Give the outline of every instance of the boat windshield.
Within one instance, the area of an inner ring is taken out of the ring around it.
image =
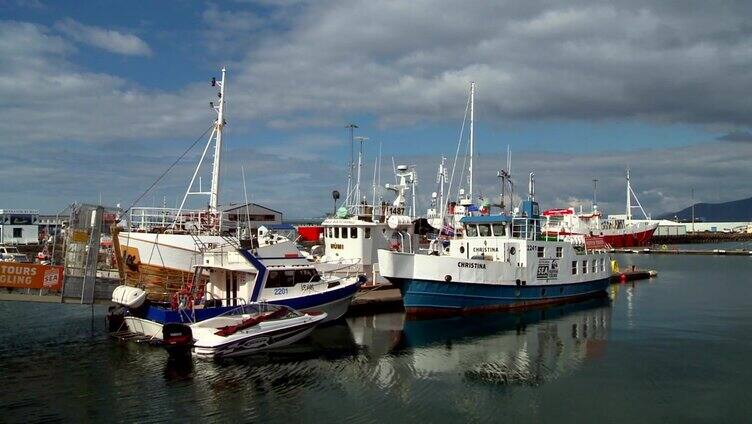
[[[500,224],[492,224],[492,227],[494,236],[504,236],[505,234],[505,226],[506,225],[498,223]]]
[[[555,216],[551,216],[547,217],[548,223],[549,225],[554,226],[558,226],[562,223],[563,219],[563,216],[559,216],[553,215]]]
[[[320,282],[321,278],[317,271],[313,268],[306,268],[308,269],[284,270],[280,270],[270,271],[265,287],[265,288],[269,288],[292,287],[299,283]]]
[[[467,225],[465,226],[466,230],[466,235],[469,237],[477,237],[478,233],[476,225]]]
[[[491,229],[490,224],[480,224],[478,225],[479,235],[482,237],[490,237],[491,235]]]

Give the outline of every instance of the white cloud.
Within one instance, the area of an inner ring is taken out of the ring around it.
[[[190,86],[177,92],[145,91],[121,78],[106,74],[85,71],[74,65],[68,55],[75,50],[74,46],[44,26],[10,21],[0,21],[0,65],[4,72],[0,79],[0,131],[3,145],[25,145],[42,142],[53,144],[60,141],[78,140],[88,142],[158,138],[169,136],[194,136],[201,132],[210,122],[206,99],[213,94],[205,85]]]
[[[711,9],[702,2],[677,4],[635,0],[596,6],[575,1],[560,6],[546,1],[465,3],[450,1],[328,1],[311,3],[262,1],[262,13],[225,2],[207,6],[196,31],[219,48],[197,52],[201,62],[227,63],[230,91],[228,103],[229,139],[249,126],[283,129],[291,144],[271,146],[261,140],[252,155],[254,172],[259,196],[268,202],[289,202],[290,192],[300,196],[281,208],[296,216],[317,208],[328,210],[329,190],[342,187],[344,166],[321,159],[307,161],[325,147],[326,139],[308,136],[315,127],[340,127],[353,116],[372,118],[384,127],[436,122],[460,122],[469,80],[478,82],[477,112],[480,122],[567,120],[655,121],[709,125],[716,131],[745,131],[752,123],[752,105],[743,94],[752,90],[752,45],[746,17],[752,15],[752,3],[738,3]],[[90,182],[104,177],[112,192],[127,194],[150,183],[151,176],[175,156],[146,151],[124,157],[121,151],[92,156],[85,149],[147,143],[158,146],[166,138],[192,140],[212,119],[206,103],[213,94],[203,82],[170,91],[144,89],[137,81],[85,69],[72,57],[81,42],[121,54],[149,55],[152,49],[135,35],[63,20],[53,27],[0,20],[0,146],[8,159],[31,162],[28,180],[36,183],[24,196],[44,199],[43,191],[71,199],[81,188],[82,172]],[[544,152],[519,155],[519,169],[535,169],[539,176],[541,198],[552,206],[590,197],[590,177],[602,178],[603,207],[621,210],[621,169],[630,164],[648,183],[638,183],[649,209],[655,213],[687,206],[689,183],[709,201],[747,197],[747,169],[752,156],[747,143],[727,143],[687,149],[566,156],[564,161]],[[427,152],[421,174],[424,182],[432,179],[439,152]],[[487,192],[493,190],[494,163],[488,159],[488,180],[479,180]],[[118,166],[81,168],[81,163],[98,160]],[[76,161],[61,146],[77,141]],[[0,197],[19,196],[15,187],[1,187]],[[55,154],[58,162],[39,159]],[[287,169],[295,170],[284,178],[278,176]]]
[[[136,35],[124,33],[118,31],[92,26],[86,25],[69,18],[60,21],[55,24],[55,28],[63,33],[75,41],[91,45],[113,53],[131,56],[151,56],[153,53],[149,45]]]

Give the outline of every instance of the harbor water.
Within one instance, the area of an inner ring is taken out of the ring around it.
[[[151,346],[115,342],[104,333],[105,307],[0,302],[0,422],[32,422],[41,420],[139,422],[151,421],[316,422],[402,422],[408,419],[423,422],[747,422],[752,408],[750,357],[752,353],[752,257],[623,255],[616,257],[624,268],[632,265],[660,272],[656,279],[612,285],[607,297],[522,313],[482,315],[435,320],[406,320],[400,312],[351,318],[317,330],[305,341],[281,351],[224,362],[169,361],[165,352]]]

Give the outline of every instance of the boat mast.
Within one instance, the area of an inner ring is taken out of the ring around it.
[[[217,114],[217,119],[214,123],[211,133],[196,167],[179,207],[174,221],[171,227],[175,227],[186,203],[188,196],[193,195],[208,195],[210,199],[209,204],[209,208],[211,212],[217,212],[218,208],[218,198],[220,182],[220,169],[222,144],[222,132],[225,124],[224,115],[226,70],[223,66],[221,80],[217,82],[216,78],[211,78],[211,84],[214,88],[219,84],[220,90],[218,93],[219,103],[217,106],[212,100],[209,105]],[[213,142],[215,146],[212,170],[212,181],[210,191],[203,191],[201,184],[201,176],[198,175],[201,170],[210,147]],[[193,191],[193,186],[198,176],[199,186],[198,191]]]
[[[443,218],[445,207],[444,195],[446,178],[446,165],[445,167],[446,158],[442,156],[437,177],[439,185],[438,203],[437,204],[439,207],[439,215]]]
[[[473,197],[473,167],[474,145],[474,104],[475,82],[471,82],[470,101],[470,118],[469,141],[469,155],[470,153],[469,162],[468,174],[469,184],[469,198],[472,203]]]
[[[215,124],[216,128],[215,135],[215,148],[212,172],[212,177],[210,193],[210,207],[212,211],[217,211],[218,207],[218,198],[220,186],[220,171],[222,144],[222,137],[223,127],[225,123],[224,118],[224,110],[225,100],[224,96],[225,90],[225,79],[226,69],[223,67],[221,71],[222,73],[221,80],[216,82],[219,86],[220,90],[218,94],[219,100],[219,105],[214,107],[217,112],[217,120]]]
[[[630,175],[629,168],[627,168],[626,171],[626,221],[631,221],[632,217],[631,212],[632,208],[631,203],[631,196]]]
[[[355,185],[354,194],[355,192],[354,198],[355,202],[353,204],[357,205],[361,201],[360,197],[361,195],[360,190],[361,186],[360,184],[361,180],[361,176],[363,153],[363,143],[369,139],[368,137],[356,137],[355,141],[359,141],[360,145],[358,156],[358,162],[357,177]]]
[[[347,195],[346,202],[350,202],[352,204],[351,198],[352,182],[353,173],[354,157],[354,129],[359,127],[355,124],[351,123],[344,127],[350,129],[350,134],[351,154],[350,161],[348,165],[348,176]]]
[[[597,210],[597,185],[598,179],[593,179],[593,206],[592,210],[594,214]]]

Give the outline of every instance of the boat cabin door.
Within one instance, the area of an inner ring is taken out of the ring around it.
[[[225,274],[225,301],[228,306],[237,306],[245,300],[247,300],[251,296],[248,287],[249,276],[246,272],[234,271],[226,271]]]
[[[519,261],[520,256],[519,247],[517,244],[505,244],[504,247],[507,258],[507,262],[515,266],[519,266],[520,260]]]

